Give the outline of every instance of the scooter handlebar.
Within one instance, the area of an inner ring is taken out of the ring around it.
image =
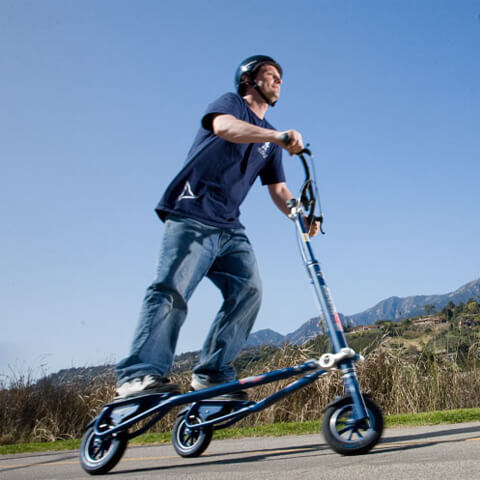
[[[281,139],[285,146],[287,146],[290,144],[291,140],[290,135],[289,137],[288,133],[283,133],[281,137]],[[299,152],[296,154],[300,156],[306,154],[310,156],[312,155],[312,154],[309,148],[308,150],[308,144],[307,147],[306,147]]]

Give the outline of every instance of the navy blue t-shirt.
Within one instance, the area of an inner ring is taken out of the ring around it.
[[[212,119],[214,114],[230,114],[239,119],[264,128],[275,129],[265,119],[261,119],[252,112],[242,97],[228,92],[209,105],[202,119],[202,124],[189,151],[184,166],[168,187],[155,210],[163,221],[169,213],[192,218],[213,226],[237,228],[242,226],[239,220],[240,206],[257,177],[259,176],[263,185],[285,182],[285,177],[282,162],[282,148],[275,143],[247,144],[231,143],[213,134],[212,129]]]

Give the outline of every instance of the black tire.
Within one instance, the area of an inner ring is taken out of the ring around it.
[[[352,417],[353,409],[353,401],[351,397],[347,396],[326,409],[323,421],[322,431],[325,438],[330,447],[335,451],[343,455],[351,455],[364,454],[374,447],[380,438],[383,430],[383,417],[380,409],[373,400],[367,397],[364,398],[369,418],[359,425],[353,423]]]
[[[213,431],[212,427],[207,427],[193,430],[186,426],[186,417],[182,416],[175,423],[172,433],[172,441],[175,451],[182,457],[186,458],[199,457],[207,448],[212,440]],[[189,415],[188,420],[189,424],[197,424],[203,422],[203,418],[198,415]]]
[[[88,473],[92,475],[107,473],[118,463],[126,449],[128,442],[128,431],[119,432],[110,437],[106,437],[102,438],[95,434],[93,427],[87,430],[82,439],[80,450],[80,462],[83,469]]]

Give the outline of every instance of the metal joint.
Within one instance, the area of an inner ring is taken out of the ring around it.
[[[353,349],[349,348],[343,348],[337,353],[326,353],[321,356],[319,360],[319,364],[322,369],[329,370],[336,369],[338,364],[347,359],[352,359],[355,361],[359,360],[363,361],[364,357],[356,353]]]

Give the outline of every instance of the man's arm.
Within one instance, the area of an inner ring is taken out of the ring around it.
[[[285,182],[276,183],[268,185],[269,192],[272,199],[275,204],[284,214],[288,216],[289,212],[287,205],[287,201],[293,198],[293,196],[287,186]]]
[[[270,142],[275,143],[286,149],[291,155],[299,152],[304,148],[301,134],[295,130],[289,130],[281,132],[256,126],[244,121],[238,119],[232,115],[228,114],[217,114],[212,121],[212,127],[213,133],[223,139],[233,143],[261,143]],[[284,139],[289,138],[289,143],[285,144]]]
[[[268,185],[269,192],[272,199],[275,204],[284,214],[288,216],[289,210],[287,207],[287,201],[293,198],[293,196],[284,181],[279,183],[277,183]],[[311,225],[307,224],[306,228],[310,237],[317,235],[320,230],[320,221],[314,220]]]

